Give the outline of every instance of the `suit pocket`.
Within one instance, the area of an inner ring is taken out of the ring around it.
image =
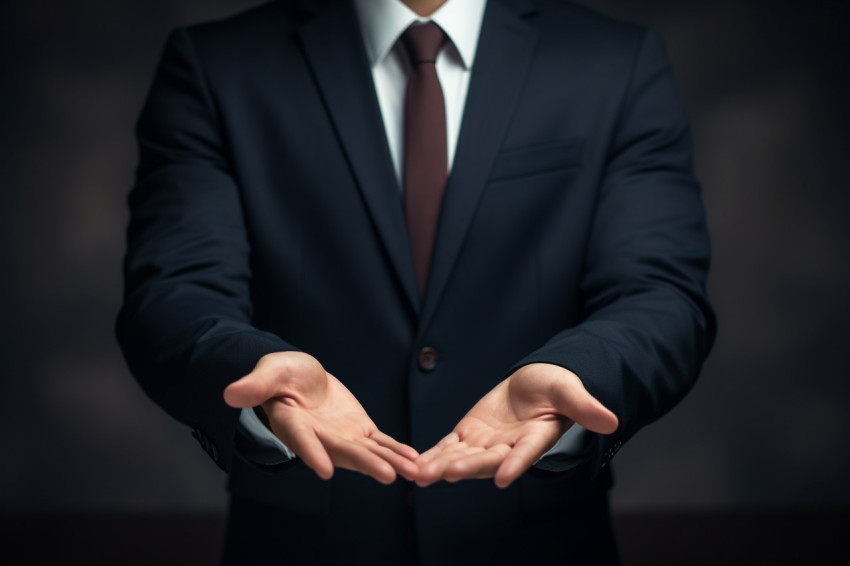
[[[575,139],[574,140],[545,143],[506,149],[499,152],[490,175],[491,182],[578,168],[582,161],[585,140]]]

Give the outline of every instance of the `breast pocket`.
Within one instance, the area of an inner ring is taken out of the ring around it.
[[[582,161],[584,149],[584,140],[577,139],[565,141],[551,142],[505,149],[499,152],[491,172],[489,181],[493,182],[533,176],[579,168]]]

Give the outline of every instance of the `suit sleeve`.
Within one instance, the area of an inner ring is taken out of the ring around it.
[[[176,419],[194,428],[194,435],[222,469],[229,469],[238,410],[227,407],[221,396],[226,385],[249,372],[263,354],[295,349],[276,336],[252,327],[250,245],[243,217],[239,189],[230,170],[226,143],[218,123],[215,104],[209,93],[188,32],[178,31],[170,36],[137,127],[140,156],[135,185],[129,196],[130,219],[124,268],[124,301],[115,329],[130,370],[148,395]]]
[[[596,437],[590,465],[594,476],[638,429],[663,415],[684,397],[695,381],[715,336],[715,319],[707,298],[706,281],[709,264],[709,241],[699,186],[693,175],[691,135],[660,37],[647,31],[636,54],[628,88],[622,102],[599,189],[581,285],[583,312],[582,322],[557,334],[513,369],[535,361],[556,364],[576,372],[589,392],[617,415],[621,424],[615,434]]]

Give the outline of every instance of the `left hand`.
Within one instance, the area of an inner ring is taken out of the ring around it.
[[[397,441],[379,430],[355,397],[339,380],[325,370],[317,359],[303,352],[286,351],[268,354],[260,359],[252,372],[227,387],[224,392],[225,402],[236,408],[259,407],[269,429],[322,479],[330,479],[338,466],[370,476],[384,484],[393,483],[398,473],[408,479],[414,479],[418,471],[414,461],[418,454],[414,449]]]
[[[618,418],[588,392],[576,374],[562,367],[550,364],[538,363],[524,366],[487,393],[464,417],[449,435],[416,459],[419,470],[416,480],[418,485],[425,486],[443,479],[452,483],[464,479],[494,477],[496,486],[504,488],[514,481],[556,443],[560,437],[574,422],[591,431],[608,435],[618,428]]]

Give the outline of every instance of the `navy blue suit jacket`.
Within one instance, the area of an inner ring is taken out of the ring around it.
[[[670,409],[691,388],[714,337],[714,321],[705,293],[709,246],[699,187],[693,176],[691,135],[660,38],[653,32],[607,19],[565,1],[489,0],[453,167],[446,191],[426,296],[420,302],[404,222],[403,207],[356,18],[349,2],[276,1],[227,20],[180,30],[171,35],[138,126],[140,162],[130,202],[125,300],[116,329],[130,367],[146,392],[171,415],[192,427],[201,444],[231,476],[231,492],[311,514],[392,515],[409,495],[405,485],[387,487],[345,472],[324,483],[297,462],[266,470],[245,461],[233,447],[238,413],[221,400],[224,386],[250,371],[263,354],[296,348],[312,354],[350,389],[382,430],[422,451],[435,444],[491,388],[522,363],[547,362],[568,367],[621,421],[615,434],[595,437],[586,463],[569,473],[531,472],[504,492],[476,481],[416,490],[414,504],[420,539],[445,544],[440,534],[479,521],[510,521],[529,513],[569,513],[571,502],[608,487],[607,461],[635,432]],[[424,346],[436,349],[439,361],[431,371],[420,369],[416,356]]]

